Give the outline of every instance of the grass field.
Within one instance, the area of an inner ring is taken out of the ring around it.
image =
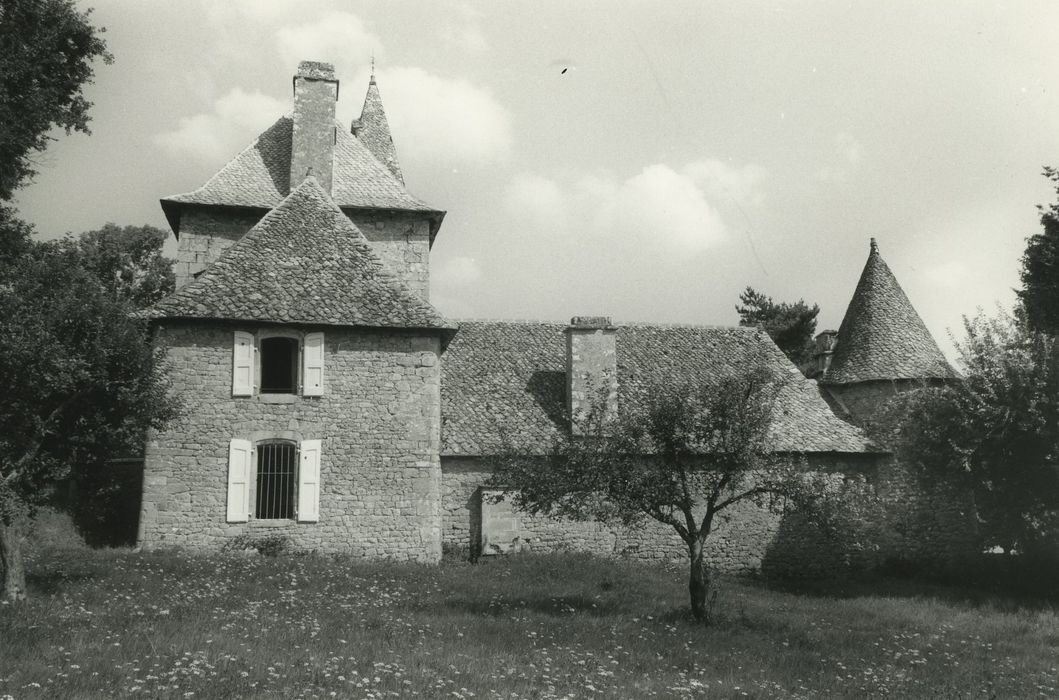
[[[0,605],[0,698],[151,697],[221,698],[236,697],[506,697],[515,698],[592,697],[1034,697],[1059,695],[1059,616],[1054,604],[996,598],[973,590],[902,582],[815,586],[813,591],[785,592],[754,582],[723,580],[716,625],[706,629],[687,619],[684,571],[572,556],[522,556],[475,565],[450,561],[438,567],[386,564],[310,556],[211,556],[52,548],[30,554],[32,600],[23,606]]]

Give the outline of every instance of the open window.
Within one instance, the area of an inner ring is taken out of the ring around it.
[[[279,330],[256,334],[240,331],[234,332],[233,355],[233,373],[232,396],[251,396],[255,394],[276,394],[312,396],[323,396],[324,378],[324,334],[319,332],[307,333],[285,330]]]
[[[298,369],[299,343],[296,338],[286,337],[267,337],[261,339],[259,345],[260,371],[260,394],[298,394]]]

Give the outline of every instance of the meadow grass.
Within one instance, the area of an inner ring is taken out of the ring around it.
[[[961,588],[896,581],[776,588],[752,580],[722,579],[716,623],[708,629],[688,619],[684,570],[572,555],[523,555],[475,564],[448,560],[440,566],[367,562],[340,557],[215,555],[49,547],[29,554],[31,601],[21,605],[0,605],[0,696],[17,698],[444,697],[554,698],[559,697],[1034,697],[1059,695],[1059,616],[1053,603],[1005,598]]]

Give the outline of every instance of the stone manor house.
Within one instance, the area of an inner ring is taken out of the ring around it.
[[[177,291],[152,309],[155,338],[168,357],[173,385],[186,410],[171,426],[150,436],[145,453],[143,498],[138,537],[143,547],[219,548],[235,538],[285,536],[295,548],[436,563],[445,549],[474,556],[520,548],[571,548],[653,559],[685,556],[679,537],[659,525],[628,529],[528,517],[482,489],[505,435],[514,436],[519,447],[544,453],[600,377],[609,378],[612,402],[635,402],[638,388],[651,382],[704,380],[739,371],[760,357],[793,377],[781,398],[773,431],[775,452],[799,454],[810,467],[842,475],[865,475],[898,511],[887,542],[857,545],[879,557],[895,552],[924,557],[955,551],[973,530],[973,518],[944,485],[922,483],[860,430],[885,397],[908,385],[948,380],[955,376],[872,242],[868,261],[839,331],[820,334],[819,381],[803,378],[761,329],[612,323],[605,317],[574,317],[570,323],[449,320],[429,304],[429,255],[446,213],[407,193],[375,78],[369,83],[361,116],[348,128],[334,120],[339,84],[329,63],[302,62],[293,80],[293,107],[197,190],[160,200],[178,242]],[[805,569],[848,563],[850,552],[797,519],[745,503],[727,514],[711,542],[713,560],[729,571],[788,564]]]

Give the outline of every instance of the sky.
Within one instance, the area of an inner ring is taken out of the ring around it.
[[[1040,230],[1038,207],[1058,198],[1041,167],[1059,164],[1059,55],[1054,47],[1059,2],[940,1],[594,2],[324,2],[91,0],[93,22],[104,27],[114,63],[99,66],[86,94],[93,103],[91,136],[61,134],[40,159],[40,175],[15,198],[19,211],[46,238],[98,228],[105,222],[167,227],[158,198],[196,189],[291,107],[291,79],[299,60],[331,61],[340,80],[339,118],[346,124],[359,114],[374,56],[377,79],[409,192],[447,214],[431,254],[431,300],[443,313],[458,318],[566,319],[575,315],[609,315],[616,321],[736,325],[738,296],[748,284],[778,300],[820,304],[819,330],[838,327],[869,251],[871,236],[934,336],[951,357],[950,329],[960,338],[961,316],[1010,307],[1026,237]]]

